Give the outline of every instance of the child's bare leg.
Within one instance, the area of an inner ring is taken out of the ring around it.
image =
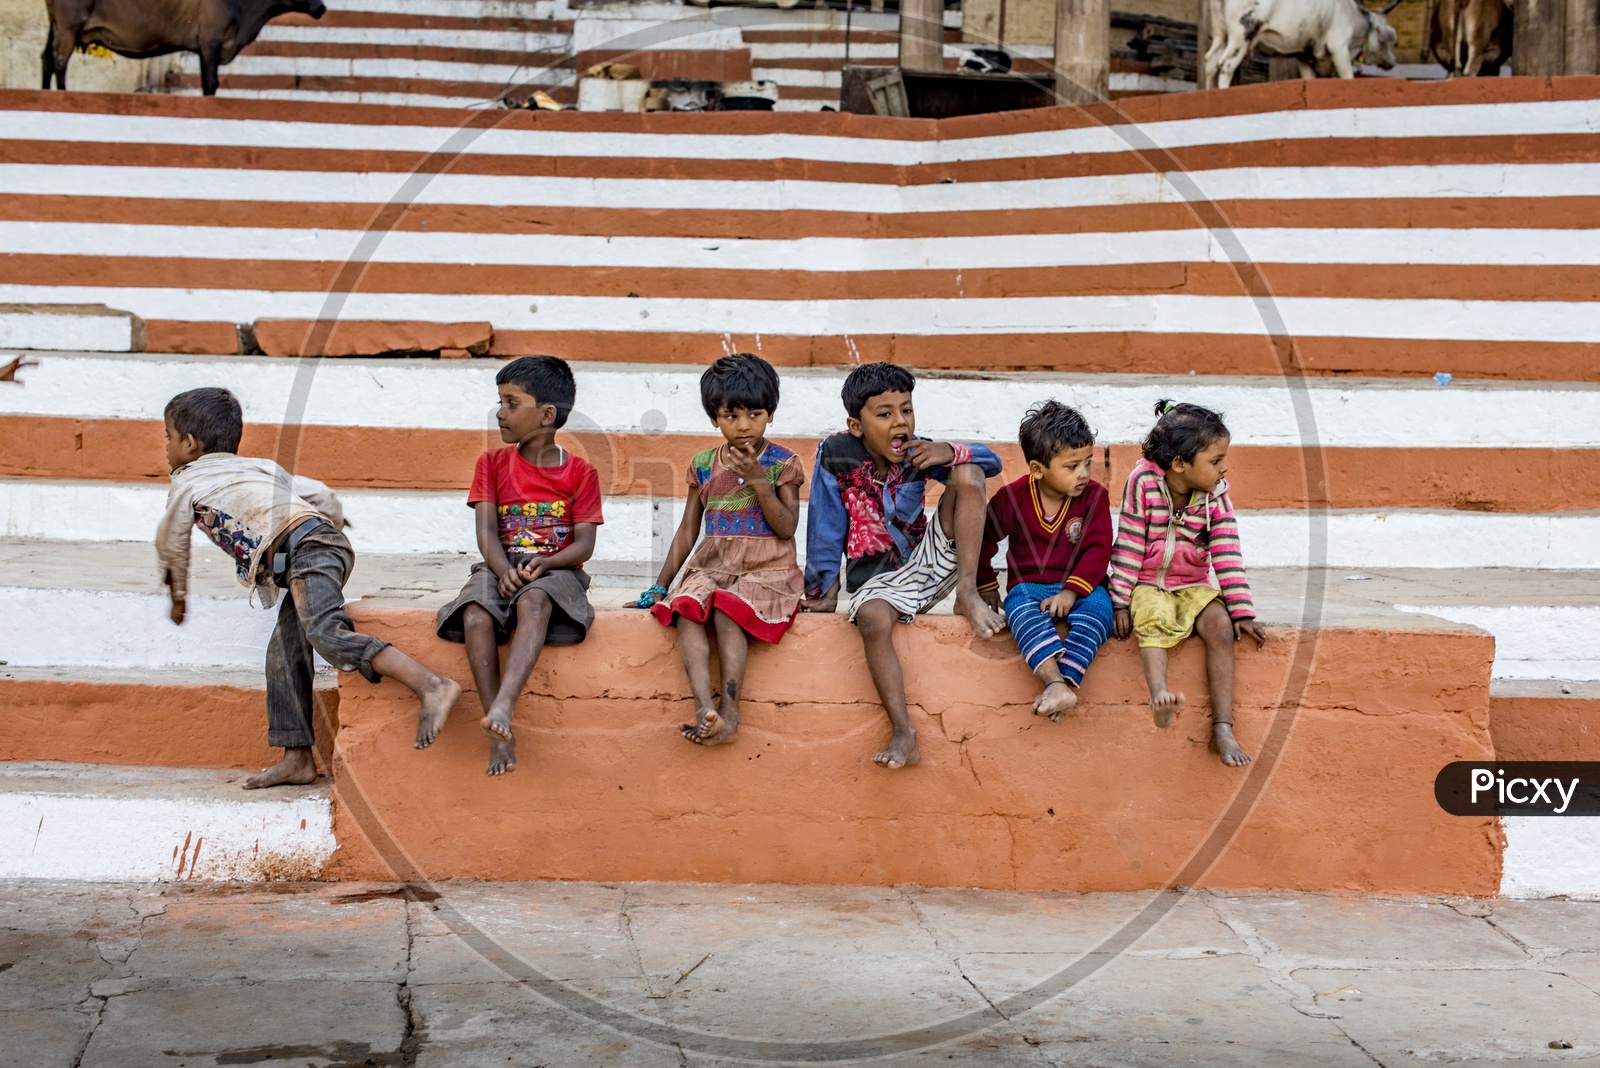
[[[988,638],[1000,633],[1006,626],[1004,617],[988,606],[977,591],[976,578],[981,548],[987,503],[985,477],[981,468],[971,463],[954,466],[951,470],[940,505],[940,521],[955,543],[957,559],[956,611],[967,619],[978,637]]]
[[[703,726],[689,739],[703,745],[727,744],[737,738],[740,715],[740,701],[749,639],[736,622],[721,611],[714,611],[713,618],[717,636],[722,692],[720,708],[706,712]]]
[[[679,614],[676,625],[679,651],[695,704],[696,722],[680,724],[680,730],[686,739],[697,742],[709,718],[715,716],[711,685],[710,656],[710,642],[704,626]]]
[[[479,605],[471,604],[463,611],[462,621],[465,646],[471,674],[478,692],[481,708],[487,713],[499,691],[501,683],[501,664],[493,617]]]
[[[1172,693],[1167,686],[1168,664],[1168,652],[1166,648],[1152,647],[1140,647],[1141,659],[1150,695],[1150,705],[1155,725],[1163,729],[1170,726],[1175,715],[1185,702],[1185,695]]]
[[[920,763],[920,752],[907,709],[901,665],[892,642],[892,631],[898,620],[898,611],[888,602],[878,598],[866,602],[856,614],[855,621],[862,638],[870,674],[893,727],[893,736],[888,748],[872,756],[873,761],[883,767],[893,769]]]
[[[432,743],[461,694],[461,686],[452,680],[436,674],[393,646],[387,646],[372,658],[372,668],[379,674],[399,681],[415,693],[420,703],[416,748],[424,748]]]
[[[486,715],[480,719],[480,726],[490,738],[490,759],[486,774],[497,775],[516,769],[515,742],[511,726],[516,701],[527,681],[543,649],[553,608],[551,600],[543,590],[535,588],[523,593],[516,601],[517,623],[511,637],[501,685]]]
[[[1078,697],[1074,689],[1062,676],[1057,658],[1052,656],[1043,661],[1034,672],[1043,684],[1043,688],[1033,704],[1034,715],[1047,716],[1054,722],[1059,722],[1062,714],[1076,705]]]
[[[1220,600],[1213,600],[1202,612],[1196,622],[1196,632],[1205,643],[1209,688],[1212,707],[1213,727],[1212,747],[1226,766],[1240,767],[1250,762],[1251,757],[1239,744],[1233,733],[1234,658],[1234,635],[1231,617]]]

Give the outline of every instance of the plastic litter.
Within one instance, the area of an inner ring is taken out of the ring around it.
[[[1436,372],[1433,377],[1436,384],[1441,386],[1449,384],[1453,378],[1452,373],[1440,372]]]

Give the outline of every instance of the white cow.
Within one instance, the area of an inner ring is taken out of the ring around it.
[[[1229,86],[1238,66],[1252,50],[1263,54],[1297,59],[1303,79],[1317,76],[1317,68],[1331,65],[1340,78],[1350,79],[1356,64],[1372,64],[1389,70],[1395,63],[1393,48],[1397,35],[1384,16],[1401,1],[1395,0],[1381,12],[1369,12],[1356,0],[1206,0],[1210,22],[1210,42],[1204,59],[1207,82],[1223,89]]]

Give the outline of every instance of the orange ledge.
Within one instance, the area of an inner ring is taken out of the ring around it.
[[[919,767],[886,773],[867,759],[888,738],[853,629],[841,618],[803,618],[779,647],[751,650],[743,731],[733,746],[699,750],[676,735],[691,709],[671,634],[640,613],[602,612],[587,645],[547,652],[517,710],[520,768],[505,778],[489,779],[476,695],[469,692],[431,750],[412,749],[416,706],[399,684],[341,680],[340,730],[335,750],[335,826],[342,845],[327,873],[337,879],[391,878],[400,869],[429,878],[639,880],[931,885],[1095,891],[1148,889],[1182,881],[1215,888],[1488,895],[1498,891],[1502,840],[1494,820],[1446,817],[1432,800],[1433,776],[1450,760],[1490,758],[1488,682],[1493,639],[1476,631],[1276,630],[1266,650],[1240,653],[1237,715],[1242,742],[1261,756],[1270,724],[1277,761],[1259,760],[1254,774],[1226,769],[1208,752],[1201,649],[1192,642],[1175,655],[1173,680],[1193,701],[1170,731],[1151,726],[1135,648],[1111,644],[1088,676],[1080,709],[1056,725],[1030,715],[1034,686],[1008,639],[976,643],[960,619],[928,617],[897,633],[924,761]],[[355,606],[356,623],[471,686],[462,650],[433,638],[431,612]],[[1261,787],[1258,800],[1235,816],[1236,832],[1207,871],[1183,870],[1240,796]],[[1274,720],[1297,650],[1310,666],[1302,692]]]
[[[1515,695],[1496,694],[1491,698],[1490,709],[1493,738],[1498,759],[1507,761],[1600,760],[1600,700],[1592,696],[1519,694]]]

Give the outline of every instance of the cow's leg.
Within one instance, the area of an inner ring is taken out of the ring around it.
[[[1241,27],[1229,27],[1229,32],[1224,53],[1220,62],[1216,82],[1217,88],[1228,88],[1237,69],[1248,53],[1250,45],[1246,40]]]
[[[1297,64],[1299,69],[1299,77],[1303,80],[1314,80],[1317,76],[1316,68],[1313,64],[1303,57],[1296,57]]]
[[[1354,72],[1352,59],[1347,46],[1344,42],[1339,41],[1329,44],[1329,55],[1338,77],[1342,79],[1354,79]]]
[[[59,27],[52,23],[46,47],[47,58],[45,64],[47,72],[53,72],[56,88],[63,90],[67,88],[66,74],[82,24]],[[49,89],[48,74],[44,87]]]
[[[202,92],[205,97],[216,96],[219,84],[219,73],[221,64],[222,42],[220,38],[203,41],[199,53],[200,57]]]
[[[49,29],[46,42],[41,56],[42,76],[42,90],[51,90],[55,72],[54,63],[54,48],[55,32],[53,22]]]

